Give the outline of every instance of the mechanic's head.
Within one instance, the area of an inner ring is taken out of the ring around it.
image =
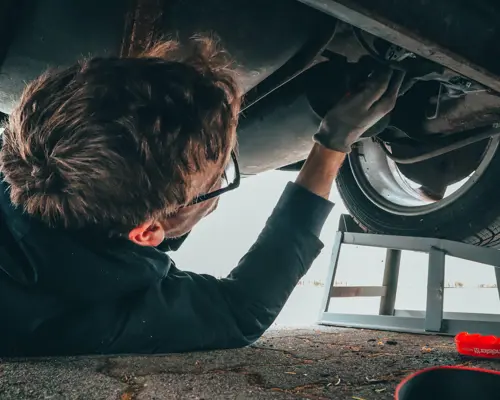
[[[49,225],[68,229],[99,228],[111,235],[122,235],[141,245],[156,246],[165,238],[179,237],[186,233],[202,218],[216,207],[216,199],[189,205],[194,198],[217,188],[236,142],[235,130],[240,103],[240,97],[225,53],[207,38],[196,38],[183,50],[174,42],[163,42],[154,46],[137,58],[96,58],[82,61],[66,69],[47,72],[27,87],[18,106],[10,117],[3,135],[3,146],[0,152],[1,171],[10,187],[11,202]]]

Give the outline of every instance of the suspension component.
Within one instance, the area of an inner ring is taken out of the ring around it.
[[[397,157],[388,149],[384,142],[379,139],[375,139],[385,153],[390,159],[399,164],[412,164],[424,161],[450,152],[478,142],[500,135],[500,123],[496,123],[487,128],[482,128],[467,132],[461,135],[456,135],[451,138],[442,139],[434,141],[425,152],[415,156],[407,157]]]

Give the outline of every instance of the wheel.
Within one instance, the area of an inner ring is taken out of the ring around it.
[[[346,206],[357,223],[366,232],[407,236],[443,238],[481,246],[500,247],[500,138],[493,138],[487,143],[479,163],[473,172],[459,183],[449,186],[442,200],[436,201],[422,195],[417,185],[406,178],[399,170],[397,165],[387,157],[375,141],[363,141],[352,151],[339,173],[337,184],[340,195]]]

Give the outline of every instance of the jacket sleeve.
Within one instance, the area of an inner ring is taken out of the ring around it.
[[[120,336],[112,346],[119,352],[172,352],[245,346],[257,340],[274,321],[297,283],[308,270],[323,247],[318,237],[333,204],[290,182],[258,239],[229,276],[223,279],[181,271],[173,267],[165,279],[149,290],[128,314]],[[144,348],[136,348],[140,343],[144,343]]]
[[[113,353],[161,353],[241,347],[250,344],[259,338],[274,321],[297,283],[308,270],[323,246],[318,237],[333,204],[290,182],[257,240],[235,269],[223,280],[211,276],[181,271],[173,266],[168,274],[154,286],[128,300],[123,304],[107,311],[102,310],[102,316],[93,314],[97,324],[110,324],[109,315],[113,315],[113,326],[109,338],[101,343],[98,352]]]

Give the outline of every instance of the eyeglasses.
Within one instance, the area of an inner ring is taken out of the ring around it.
[[[236,155],[234,151],[232,151],[230,161],[226,167],[224,172],[221,177],[222,182],[220,188],[206,194],[200,195],[193,199],[188,205],[188,206],[200,203],[219,196],[225,193],[235,189],[239,187],[240,183],[240,173]]]

